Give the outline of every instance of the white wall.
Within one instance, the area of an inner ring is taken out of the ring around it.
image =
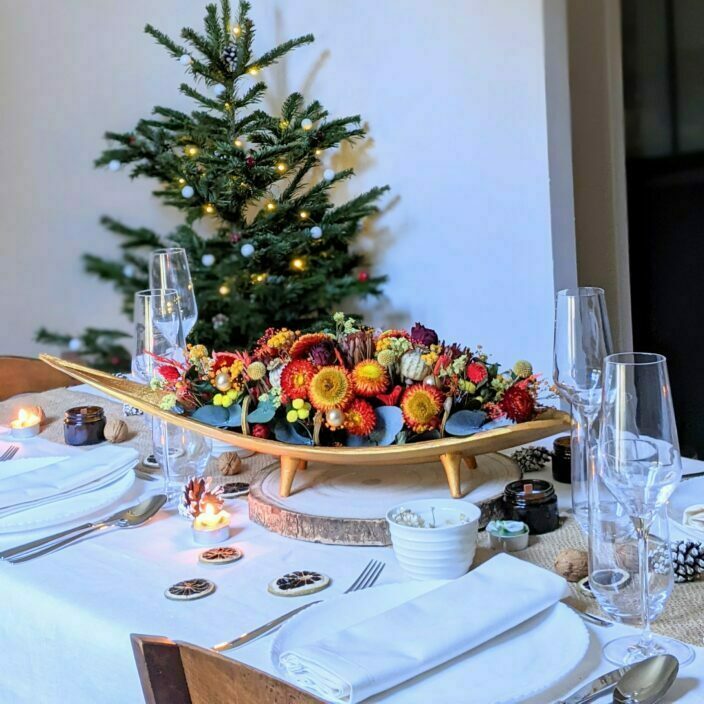
[[[317,43],[292,55],[282,70],[270,69],[264,73],[277,96],[303,88],[337,115],[359,112],[369,124],[374,143],[353,155],[360,176],[350,184],[355,193],[374,184],[389,183],[397,200],[377,225],[379,237],[371,242],[376,270],[390,276],[384,303],[368,316],[376,323],[426,321],[447,338],[482,344],[507,364],[519,357],[531,358],[537,367],[549,372],[554,281],[574,280],[574,262],[563,256],[573,238],[570,189],[550,190],[547,92],[545,54],[553,61],[564,61],[562,0],[462,0],[351,0],[254,0],[258,48],[267,49],[274,40],[313,31]],[[0,0],[0,21],[6,29],[0,49],[2,113],[0,212],[3,218],[0,296],[3,301],[1,353],[33,354],[41,350],[30,338],[39,324],[76,332],[86,325],[126,326],[111,288],[83,274],[79,257],[84,250],[107,255],[117,252],[115,239],[98,226],[99,215],[107,212],[134,224],[166,229],[178,219],[155,202],[147,182],[92,169],[91,161],[102,149],[101,133],[106,129],[127,130],[155,104],[183,105],[176,92],[183,68],[140,31],[147,21],[174,35],[184,25],[199,26],[203,6],[193,0],[86,0]],[[553,71],[551,94],[567,95],[565,72]],[[553,164],[552,178],[571,181],[569,159]],[[550,114],[550,125],[568,126],[568,114]],[[345,153],[336,155],[338,165],[350,158]],[[563,255],[553,259],[553,244]]]

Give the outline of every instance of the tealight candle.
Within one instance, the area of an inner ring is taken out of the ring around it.
[[[192,530],[194,541],[199,544],[208,545],[219,543],[229,538],[230,514],[223,509],[219,508],[218,502],[210,502],[204,501],[202,510],[195,518],[192,525]]]
[[[25,439],[33,437],[39,434],[40,430],[41,419],[39,415],[25,409],[20,409],[18,413],[18,418],[10,422],[12,437],[18,439]]]

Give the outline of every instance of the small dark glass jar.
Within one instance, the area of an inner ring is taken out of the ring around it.
[[[64,422],[64,438],[67,445],[79,446],[96,444],[105,440],[104,433],[106,421],[103,408],[98,406],[87,406],[68,409],[65,413]]]
[[[546,480],[536,479],[532,480],[522,479],[509,483],[504,489],[504,502],[507,520],[513,520],[522,521],[528,525],[531,534],[543,534],[553,531],[559,527],[559,518],[556,493],[552,484]]]
[[[571,483],[571,436],[565,435],[555,439],[553,446],[552,473],[554,480],[565,483]]]

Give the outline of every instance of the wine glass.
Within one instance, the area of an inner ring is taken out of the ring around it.
[[[155,356],[166,357],[182,361],[184,357],[185,339],[181,322],[178,293],[172,289],[149,289],[136,292],[134,305],[135,349],[132,361],[132,372],[135,377],[148,384],[154,376],[155,370],[158,365]]]
[[[588,521],[588,496],[589,478],[594,476],[593,458],[595,441],[593,428],[598,414],[601,397],[603,359],[613,351],[603,288],[581,287],[559,291],[556,297],[554,339],[554,381],[561,396],[571,405],[575,426],[572,434],[571,463],[571,484],[573,513],[583,532],[587,533]]]
[[[649,541],[652,524],[681,479],[681,460],[666,360],[662,355],[647,353],[621,353],[607,356],[604,362],[601,431],[599,442],[599,474],[606,486],[625,510],[633,524],[638,541],[641,615],[643,627],[641,635],[623,637],[610,642],[604,648],[605,657],[616,664],[630,664],[654,655],[668,653],[674,655],[683,666],[695,658],[693,649],[680,641],[652,634],[650,627],[651,615],[649,588],[652,580],[649,568]]]
[[[150,285],[155,289],[173,289],[177,294],[184,337],[187,338],[198,318],[198,311],[186,252],[184,248],[176,247],[156,250],[151,254],[149,262],[149,277]]]

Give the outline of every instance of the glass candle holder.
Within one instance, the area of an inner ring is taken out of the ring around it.
[[[550,532],[559,527],[559,517],[557,503],[557,497],[553,486],[549,481],[538,479],[532,480],[522,479],[509,483],[504,489],[504,505],[507,519],[514,521],[521,521],[525,523],[532,534],[542,534]]]
[[[67,445],[80,446],[96,444],[105,440],[104,433],[106,420],[103,408],[98,406],[83,406],[69,409],[65,412],[64,423],[64,438]]]

